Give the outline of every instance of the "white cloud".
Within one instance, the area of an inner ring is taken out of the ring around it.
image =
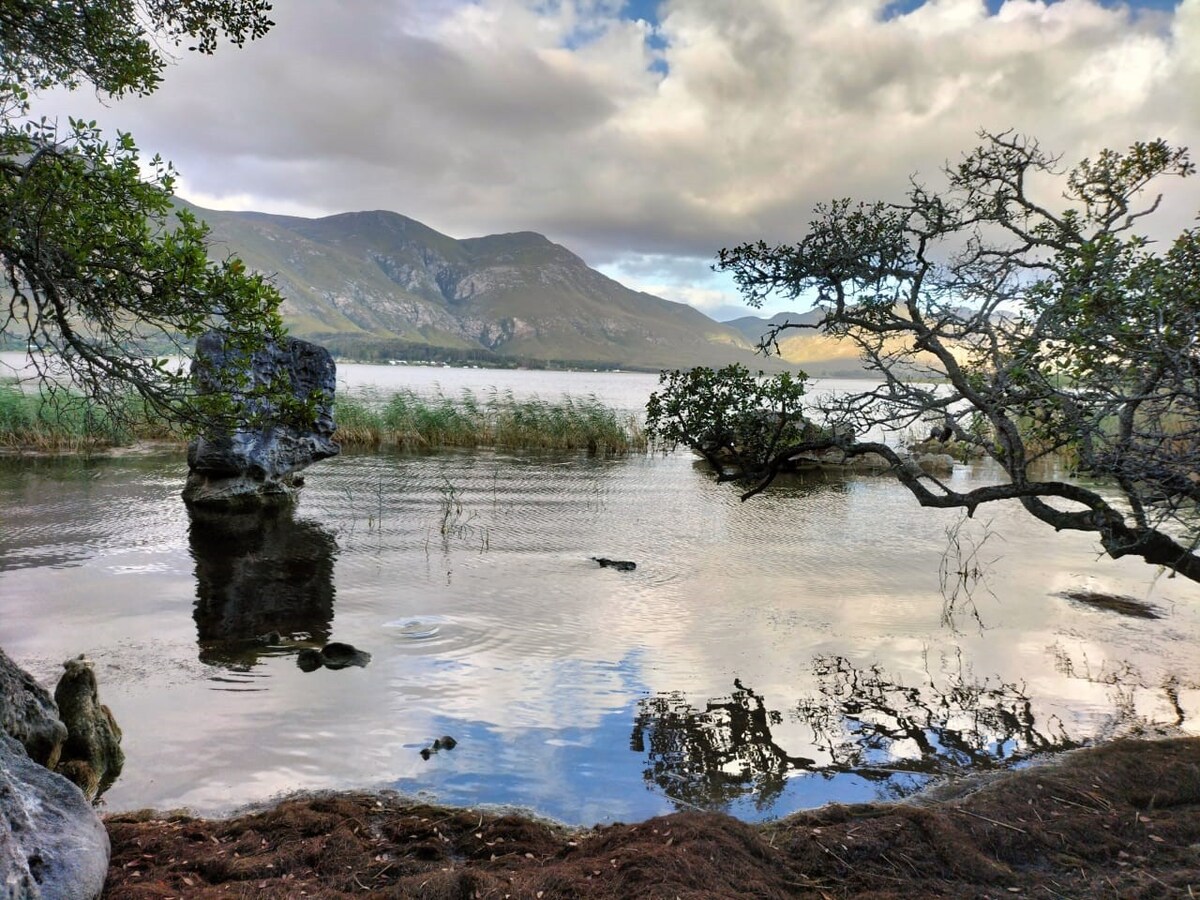
[[[1009,0],[991,17],[983,0],[932,0],[908,15],[883,20],[884,0],[663,0],[657,26],[617,17],[617,0],[357,1],[351,9],[325,0],[276,6],[277,27],[261,42],[209,58],[183,58],[156,95],[96,109],[87,95],[48,97],[48,109],[77,110],[133,131],[143,144],[175,160],[194,198],[282,211],[389,208],[457,236],[525,229],[540,230],[597,264],[641,254],[709,260],[719,248],[747,239],[790,240],[799,234],[813,202],[833,196],[897,197],[913,172],[935,180],[938,167],[975,143],[977,129],[1018,129],[1071,159],[1147,137],[1200,145],[1200,0],[1186,0],[1172,13],[1141,12],[1088,0]],[[722,302],[704,278],[659,281],[671,296],[708,307]],[[1182,183],[1168,207],[1175,228],[1190,220],[1200,206],[1195,183]]]

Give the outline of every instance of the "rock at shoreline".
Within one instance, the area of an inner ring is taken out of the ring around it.
[[[107,874],[110,846],[106,829],[82,792],[65,778],[33,762],[15,739],[0,733],[0,896],[7,900],[90,900],[101,895]]]
[[[82,656],[64,662],[65,672],[55,689],[55,700],[68,733],[56,770],[76,784],[90,800],[96,799],[115,781],[123,768],[124,755],[120,746],[121,732],[108,707],[99,703],[97,683],[91,663]]]
[[[283,345],[272,342],[250,355],[248,362],[231,351],[220,334],[211,331],[198,339],[192,373],[201,394],[227,394],[261,425],[226,432],[205,434],[192,441],[188,450],[189,476],[182,496],[188,504],[226,507],[288,501],[293,498],[301,480],[296,473],[314,462],[339,454],[340,446],[331,438],[334,432],[333,407],[337,371],[330,353],[321,346],[290,337]],[[248,382],[252,388],[285,382],[300,406],[311,405],[311,419],[301,425],[287,424],[283,410],[261,398],[248,399],[242,383]]]
[[[52,768],[58,761],[62,745],[67,737],[67,729],[61,721],[54,701],[49,692],[32,677],[18,666],[0,648],[0,729],[22,744],[31,759],[35,762]]]

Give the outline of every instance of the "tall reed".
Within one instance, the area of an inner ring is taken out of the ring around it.
[[[182,432],[151,411],[140,397],[129,395],[117,408],[108,408],[94,403],[82,396],[59,388],[49,395],[23,391],[14,381],[0,381],[0,447],[30,449],[42,451],[78,451],[125,445],[141,440],[183,440]]]
[[[535,398],[518,400],[509,392],[492,392],[484,400],[467,390],[457,399],[440,395],[430,398],[405,390],[385,396],[367,392],[338,395],[335,407],[336,439],[347,447],[395,447],[412,450],[427,450],[448,447],[491,447],[514,449],[585,450],[590,453],[608,455],[644,450],[648,442],[636,418],[606,406],[593,396],[583,398],[566,396],[555,402]],[[141,440],[184,440],[183,431],[150,412],[137,396],[128,398],[122,408],[110,411],[74,394],[59,391],[52,397],[22,391],[16,383],[0,381],[0,448],[20,448],[53,451],[89,450],[125,445]]]
[[[424,398],[409,390],[401,390],[383,399],[374,394],[340,395],[336,402],[337,440],[348,446],[391,446],[414,450],[447,447],[496,447],[510,449],[584,450],[598,454],[618,454],[646,448],[646,438],[635,417],[618,413],[592,396],[584,398],[566,396],[555,402],[535,398],[518,400],[509,392],[492,392],[485,400],[466,390],[456,399],[440,395]]]

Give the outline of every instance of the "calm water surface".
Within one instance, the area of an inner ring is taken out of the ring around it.
[[[509,803],[574,823],[637,819],[683,806],[715,807],[755,820],[818,804],[904,794],[933,777],[1156,724],[1192,731],[1199,702],[1200,589],[1135,562],[1101,559],[1087,536],[1055,533],[1011,507],[983,511],[959,530],[959,555],[947,552],[955,514],[924,510],[885,477],[796,481],[744,504],[683,454],[610,459],[485,451],[416,456],[350,455],[313,466],[296,512],[264,522],[191,522],[179,498],[186,467],[180,455],[0,460],[0,646],[44,681],[55,680],[61,660],[84,651],[95,661],[103,698],[125,731],[126,771],[106,796],[109,809],[182,806],[213,814],[295,789],[388,787],[456,804]],[[511,390],[518,396],[595,395],[635,410],[657,381],[645,375],[341,367],[347,385],[393,380],[420,391]],[[1134,595],[1155,605],[1163,619],[1132,619],[1080,606],[1055,595],[1080,586]],[[343,640],[373,654],[367,667],[302,672],[295,662],[299,647]],[[983,573],[968,603],[945,625],[939,567]],[[591,555],[637,560],[634,573],[600,569]],[[424,759],[418,752],[444,733],[459,746]],[[988,473],[962,466],[953,478],[963,484]]]

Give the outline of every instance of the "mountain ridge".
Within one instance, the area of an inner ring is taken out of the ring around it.
[[[385,210],[352,211],[314,219],[250,211],[217,211],[179,202],[210,226],[213,255],[238,255],[250,269],[269,276],[285,298],[281,313],[293,334],[323,343],[338,353],[359,358],[448,357],[497,363],[562,364],[654,370],[735,362],[768,370],[792,367],[781,361],[758,356],[744,335],[689,306],[626,287],[590,267],[576,253],[534,231],[517,231],[456,240],[409,217]]]

